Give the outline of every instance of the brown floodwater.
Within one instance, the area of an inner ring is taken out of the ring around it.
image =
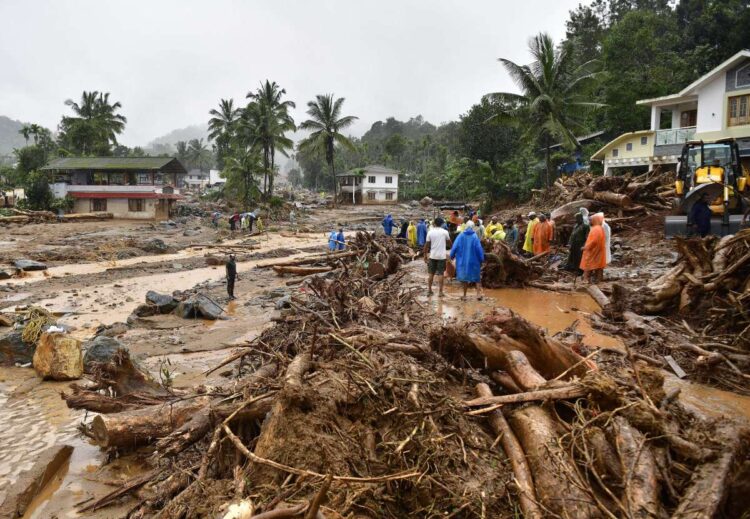
[[[529,288],[484,289],[484,297],[482,301],[477,301],[476,292],[472,289],[468,292],[466,301],[461,301],[462,290],[457,283],[449,283],[446,287],[446,298],[431,297],[430,302],[433,309],[449,319],[470,320],[480,318],[497,307],[507,307],[533,323],[544,328],[552,335],[564,330],[578,320],[576,331],[583,336],[582,342],[588,346],[616,348],[622,347],[621,339],[600,333],[593,329],[586,318],[587,314],[598,311],[599,307],[587,293],[579,292],[555,292]]]

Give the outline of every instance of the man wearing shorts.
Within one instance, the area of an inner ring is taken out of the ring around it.
[[[450,236],[448,231],[442,227],[443,223],[443,218],[437,217],[434,221],[434,223],[427,234],[424,249],[424,258],[428,265],[428,295],[433,295],[432,286],[434,277],[437,276],[439,287],[439,297],[443,297],[444,274],[446,265],[447,251],[450,247]]]

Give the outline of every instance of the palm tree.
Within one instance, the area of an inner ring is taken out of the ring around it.
[[[264,195],[270,195],[273,191],[273,184],[275,168],[275,151],[281,152],[284,156],[288,156],[288,150],[293,149],[293,142],[285,136],[286,132],[295,130],[295,123],[288,110],[297,106],[290,100],[282,101],[282,96],[286,93],[285,89],[279,87],[278,83],[267,80],[254,92],[249,92],[246,97],[252,99],[245,111],[243,121],[248,139],[253,145],[261,147],[264,169]]]
[[[211,152],[201,138],[199,139],[192,139],[188,142],[186,151],[186,159],[191,166],[202,170],[210,164],[211,160]]]
[[[178,160],[188,166],[189,156],[188,146],[188,142],[184,141],[179,141],[175,143],[176,152],[175,155]]]
[[[323,150],[333,182],[334,190],[334,207],[336,206],[337,190],[334,162],[335,145],[338,144],[354,151],[354,146],[349,139],[339,132],[348,127],[358,118],[354,116],[341,116],[341,109],[345,98],[334,99],[333,94],[317,95],[315,101],[309,101],[307,113],[311,118],[300,124],[300,129],[313,131],[310,135],[299,144],[300,150]]]
[[[239,181],[242,185],[242,199],[245,209],[249,208],[251,200],[261,193],[255,175],[261,168],[261,159],[257,151],[252,148],[236,148],[232,156],[227,157],[222,173],[227,179],[227,188]],[[229,192],[233,189],[227,189]]]
[[[27,124],[20,129],[18,133],[22,135],[24,137],[27,147],[28,145],[29,138],[32,132],[31,126]]]
[[[571,47],[567,44],[557,48],[549,34],[541,33],[530,40],[529,49],[534,61],[528,65],[519,65],[507,59],[499,58],[504,67],[521,90],[521,94],[509,93],[497,93],[489,94],[485,97],[500,104],[503,108],[504,116],[524,127],[523,138],[528,142],[541,143],[545,149],[546,174],[545,181],[549,187],[551,173],[550,148],[555,141],[562,142],[571,148],[579,145],[574,133],[584,129],[581,116],[585,110],[602,106],[601,104],[586,101],[580,93],[583,83],[597,74],[591,70],[593,62],[587,62],[574,68],[574,58]]]
[[[71,107],[76,117],[63,116],[60,126],[62,140],[64,141],[76,151],[84,155],[93,152],[109,152],[111,145],[117,145],[117,137],[124,129],[127,119],[117,112],[123,106],[118,102],[111,103],[109,99],[110,94],[96,91],[87,92],[83,91],[80,102],[69,99],[65,101],[66,105]]]
[[[233,99],[221,99],[219,105],[219,110],[213,109],[208,112],[212,116],[208,123],[209,133],[209,139],[215,141],[219,169],[223,168],[224,160],[225,156],[229,153],[230,142],[235,132],[237,124],[242,111],[240,108],[235,108]]]

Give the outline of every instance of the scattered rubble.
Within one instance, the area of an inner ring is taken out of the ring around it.
[[[14,267],[20,270],[27,271],[38,271],[47,269],[47,265],[43,263],[36,261],[28,259],[19,259],[14,262]]]

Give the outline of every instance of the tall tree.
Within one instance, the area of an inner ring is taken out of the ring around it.
[[[261,150],[264,168],[264,193],[267,197],[272,194],[275,169],[275,156],[276,150],[288,157],[288,150],[293,149],[293,141],[286,137],[286,133],[295,130],[295,123],[288,111],[296,106],[294,102],[282,99],[287,92],[275,82],[267,80],[254,92],[249,92],[246,97],[252,100],[243,113],[242,124],[247,141]]]
[[[203,170],[209,167],[211,163],[212,155],[206,144],[205,145],[201,137],[200,139],[191,139],[187,145],[186,154],[188,163],[193,170],[195,168]]]
[[[229,154],[231,141],[236,129],[236,126],[242,111],[239,107],[234,107],[234,99],[221,99],[219,105],[219,110],[213,109],[209,111],[210,118],[208,123],[209,133],[209,138],[215,142],[218,165],[219,169],[223,169],[225,157]]]
[[[256,178],[256,174],[261,171],[261,159],[257,150],[252,148],[237,148],[233,149],[234,153],[226,158],[225,166],[221,173],[227,180],[225,187],[225,193],[240,193],[239,200],[243,203],[245,210],[249,209],[251,203],[260,193],[259,184]]]
[[[341,116],[341,109],[345,98],[334,99],[333,93],[326,95],[317,95],[316,100],[308,102],[308,108],[307,113],[310,118],[301,123],[300,129],[311,131],[310,135],[300,143],[300,150],[315,149],[324,151],[333,184],[334,194],[334,208],[337,202],[337,186],[334,163],[335,146],[338,144],[350,149],[354,149],[352,142],[339,132],[351,125],[358,118],[354,116]]]
[[[598,103],[589,101],[580,94],[585,81],[596,74],[590,70],[592,65],[588,62],[573,67],[573,54],[570,44],[557,48],[549,34],[541,33],[530,40],[529,49],[534,61],[528,65],[520,65],[503,58],[498,59],[521,90],[521,94],[511,93],[490,93],[486,97],[506,107],[504,112],[507,117],[524,128],[522,136],[530,145],[541,144],[545,150],[545,183],[549,186],[552,166],[550,158],[550,147],[556,142],[561,142],[570,147],[579,146],[574,132],[583,130],[582,117],[588,109],[602,106]]]
[[[117,145],[117,137],[124,129],[127,119],[118,112],[123,106],[118,102],[111,102],[109,98],[110,94],[96,91],[87,92],[83,91],[80,102],[69,99],[64,103],[71,108],[76,116],[63,116],[60,126],[60,139],[63,146],[70,152],[83,155],[94,154],[109,154],[113,145]]]

